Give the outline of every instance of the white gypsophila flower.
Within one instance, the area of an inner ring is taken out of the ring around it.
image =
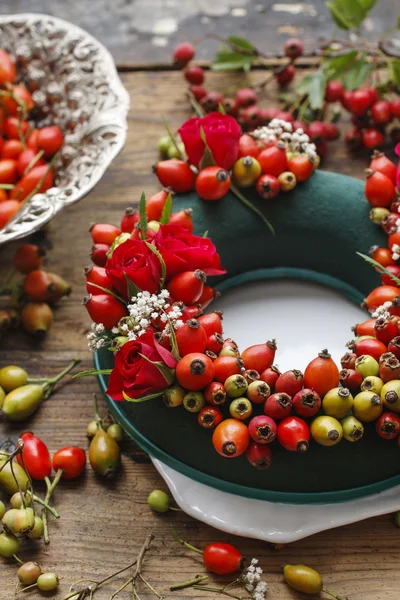
[[[181,307],[175,306],[166,315],[165,311],[170,308],[169,293],[168,289],[163,289],[157,294],[151,294],[147,291],[142,292],[138,292],[137,296],[132,298],[131,302],[128,306],[129,318],[127,316],[128,324],[121,326],[120,328],[124,327],[124,331],[131,331],[128,336],[130,340],[134,340],[141,336],[151,324],[153,322],[158,320],[167,325],[170,320],[174,329],[179,328],[176,324],[182,315]],[[162,332],[167,333],[166,327]]]
[[[386,318],[390,316],[389,311],[389,310],[392,305],[391,301],[386,301],[385,303],[376,308],[374,312],[370,315],[373,317],[384,317]]]
[[[250,564],[247,568],[243,573],[241,577],[243,583],[245,588],[249,592],[253,592],[256,588],[261,579],[261,576],[263,572],[261,568],[256,566],[258,563],[258,559],[253,558]]]
[[[391,249],[392,253],[392,259],[395,261],[399,260],[400,256],[400,245],[394,243]]]
[[[111,330],[112,333],[117,335],[119,332],[118,327],[113,327]]]
[[[256,600],[265,600],[266,596],[267,596],[268,586],[267,582],[263,581],[259,581],[256,586],[252,594],[252,597]]]
[[[312,142],[307,134],[300,128],[294,131],[291,124],[285,121],[278,119],[274,119],[266,126],[260,127],[249,134],[256,139],[267,141],[282,141],[290,152],[298,152],[307,154],[310,158],[314,158],[317,154],[316,146]]]

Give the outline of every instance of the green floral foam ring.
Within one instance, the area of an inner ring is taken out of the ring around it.
[[[213,279],[221,290],[252,280],[290,278],[308,280],[330,286],[358,304],[380,281],[378,273],[355,253],[367,253],[371,245],[387,246],[387,235],[369,220],[369,207],[365,199],[363,182],[346,176],[317,171],[307,183],[298,185],[292,192],[278,195],[274,200],[260,200],[253,191],[245,190],[245,194],[268,217],[276,232],[274,237],[261,220],[231,194],[214,203],[201,201],[195,193],[174,197],[173,212],[192,207],[196,235],[207,231],[216,246],[228,275]],[[148,453],[195,480],[234,494],[278,502],[301,503],[320,503],[344,501],[378,492],[400,483],[400,462],[398,445],[377,437],[373,424],[366,424],[364,439],[357,444],[342,443],[332,448],[313,445],[307,454],[290,453],[276,444],[273,450],[273,466],[265,471],[258,471],[249,464],[245,455],[231,461],[218,455],[212,445],[210,432],[202,428],[186,411],[179,408],[168,409],[160,399],[138,404],[115,402],[107,398],[109,408],[121,425]],[[98,368],[113,368],[113,354],[103,349],[96,354],[95,363]],[[98,376],[103,393],[106,388],[106,377]],[[226,334],[235,338],[234,330]]]

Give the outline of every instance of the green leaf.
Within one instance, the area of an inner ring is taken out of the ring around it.
[[[200,134],[201,138],[205,145],[205,148],[204,153],[199,166],[200,170],[210,166],[214,166],[216,164],[214,158],[210,149],[208,145],[205,133],[203,128],[201,126],[200,129]]]
[[[127,284],[127,288],[128,296],[129,300],[137,296],[137,295],[141,290],[127,275],[125,271],[124,274]]]
[[[331,15],[337,26],[345,30],[358,28],[366,17],[369,11],[375,3],[375,0],[334,0],[331,2],[327,2],[326,6],[330,9]]]
[[[234,195],[246,206],[256,214],[264,223],[270,230],[273,235],[275,235],[275,231],[272,225],[269,221],[260,210],[249,201],[236,186],[235,184],[231,183],[231,190]]]
[[[196,100],[193,94],[189,88],[188,94],[190,103],[193,109],[197,116],[197,117],[201,118],[205,116],[205,112],[201,106]]]
[[[161,216],[160,221],[161,224],[168,224],[169,222],[172,210],[172,197],[171,193],[169,193],[164,205]]]
[[[225,47],[222,47],[217,53],[214,61],[211,67],[212,70],[217,71],[234,71],[245,70],[251,67],[252,64],[256,58],[256,55],[249,55],[232,51]]]
[[[329,80],[337,79],[348,69],[350,65],[356,58],[358,54],[358,50],[354,50],[347,53],[328,60],[324,63],[322,67],[326,73],[326,78]]]
[[[175,360],[179,362],[180,358],[181,358],[179,352],[175,331],[173,327],[170,319],[168,315],[169,314],[164,311],[163,311],[166,317],[167,322],[169,326],[169,334],[171,346],[171,353],[175,359]]]
[[[126,401],[130,402],[139,403],[153,399],[160,397],[162,394],[162,392],[151,394],[137,398],[133,398],[129,397],[123,390],[123,396]]]
[[[160,262],[161,266],[161,268],[160,289],[162,289],[164,285],[166,276],[166,266],[161,254],[159,252],[155,246],[150,243],[146,241],[145,242],[146,246],[156,255]]]
[[[372,69],[372,65],[368,62],[366,58],[366,54],[363,54],[355,63],[353,67],[346,71],[343,77],[343,81],[344,85],[347,90],[353,90],[357,89],[365,82],[369,75]]]
[[[103,291],[104,293],[112,296],[119,300],[120,302],[126,305],[127,304],[125,300],[121,297],[109,289],[105,288],[104,287],[94,283],[90,282],[90,286],[97,288]]]
[[[326,76],[324,70],[319,70],[314,73],[309,74],[303,77],[297,85],[296,88],[297,93],[301,95],[309,95],[310,105],[312,109],[318,109],[322,108],[324,101],[326,82]]]
[[[389,67],[390,79],[396,86],[400,86],[400,59],[392,59],[389,64]]]
[[[367,255],[357,252],[357,256],[358,255],[364,259],[365,261],[369,263],[382,273],[386,274],[387,275],[395,282],[397,286],[400,286],[400,278],[397,277],[383,266],[379,263]]]
[[[87,377],[101,374],[108,375],[112,372],[112,369],[89,369],[91,370],[82,371],[71,376],[75,379]]]
[[[226,111],[222,103],[219,103],[218,105],[218,109],[221,114],[225,115],[226,113]]]
[[[238,36],[232,35],[227,37],[227,40],[231,46],[241,49],[242,49],[253,54],[254,54],[256,57],[258,53],[256,47],[248,40]]]
[[[141,357],[149,363],[156,367],[161,373],[168,383],[168,386],[172,384],[175,378],[175,369],[170,369],[170,368],[166,366],[166,364],[160,361],[152,361],[147,357],[144,355],[140,353],[138,353]]]
[[[142,193],[139,205],[139,211],[140,217],[139,226],[141,231],[142,239],[145,239],[147,234],[148,228],[148,222],[146,210],[146,201],[145,194],[143,191]]]
[[[163,123],[171,143],[174,147],[177,152],[180,159],[183,159],[182,153],[178,146],[174,136],[171,131],[164,117],[163,119]]]

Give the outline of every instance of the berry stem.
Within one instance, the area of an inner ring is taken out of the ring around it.
[[[324,588],[323,587],[321,591],[328,595],[336,600],[346,600],[348,599],[344,598],[343,597],[336,594],[335,593]]]
[[[40,150],[33,158],[27,166],[24,171],[24,175],[26,175],[35,165],[38,161],[43,155],[44,154],[44,150]]]
[[[45,499],[45,503],[48,504],[53,493],[63,474],[63,469],[59,469],[56,474],[52,482],[50,480],[48,477],[45,477],[45,481],[47,489]],[[44,526],[44,534],[43,536],[45,544],[49,544],[50,540],[49,539],[48,525],[47,518],[47,510],[44,505],[41,512],[41,516]]]
[[[52,378],[47,379],[42,385],[46,390],[45,395],[45,399],[48,399],[53,392],[55,385],[66,375],[77,365],[81,362],[80,359],[73,359],[69,365],[64,369],[56,376]]]
[[[253,211],[266,225],[270,230],[273,235],[275,235],[275,231],[272,225],[269,221],[258,208],[253,205],[238,189],[235,184],[231,183],[231,190],[234,194],[242,203]]]
[[[238,600],[245,600],[251,597],[247,596],[237,596],[229,592],[224,590],[224,588],[220,588],[208,586],[199,585],[195,585],[194,584],[193,589],[211,592],[217,592]]]
[[[171,529],[171,534],[174,539],[180,544],[190,550],[199,554],[203,555],[203,551],[197,548],[186,542],[181,538],[178,536],[174,529]]]
[[[42,499],[36,495],[29,492],[34,502],[38,503],[54,516],[56,519],[60,518],[60,514],[52,507],[48,504],[47,504],[45,500]]]
[[[139,578],[148,588],[159,600],[163,600],[164,596],[163,596],[157,592],[151,584],[140,574],[139,573]]]
[[[176,584],[170,586],[170,591],[178,590],[190,587],[195,585],[209,578],[206,575],[202,576],[199,575],[194,578],[190,580],[188,580],[182,583]]]
[[[14,553],[13,557],[17,562],[17,563],[22,565],[23,564],[25,563],[15,554]]]

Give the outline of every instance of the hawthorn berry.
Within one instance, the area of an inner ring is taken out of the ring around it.
[[[195,49],[193,45],[187,42],[185,42],[176,46],[173,55],[173,60],[175,64],[181,68],[185,66],[192,60],[195,54]]]
[[[223,97],[221,93],[216,91],[209,91],[206,96],[203,97],[200,102],[201,105],[207,113],[212,112],[218,111],[219,105],[223,103]]]
[[[193,95],[196,101],[199,102],[206,96],[207,96],[207,90],[201,85],[193,85],[189,87],[190,91]]]
[[[344,139],[347,146],[350,150],[356,150],[362,147],[363,141],[362,134],[358,130],[357,128],[353,128],[348,131],[347,132]]]
[[[237,93],[235,98],[237,107],[244,108],[256,104],[258,100],[257,94],[253,89],[249,88],[241,88]]]
[[[204,71],[200,66],[194,65],[185,69],[184,74],[185,79],[191,84],[194,85],[201,85],[204,81]]]
[[[352,92],[349,98],[349,104],[351,113],[355,115],[361,115],[365,114],[370,107],[371,103],[371,97],[370,92],[366,89],[359,89]]]
[[[391,109],[391,104],[386,100],[379,100],[372,105],[371,110],[372,119],[376,125],[385,125],[390,122],[392,118]]]
[[[330,103],[340,101],[342,98],[344,91],[343,85],[338,80],[332,80],[327,83],[325,90],[325,100]]]
[[[384,143],[384,137],[381,131],[377,129],[373,128],[369,128],[362,132],[362,141],[365,147],[369,149],[374,149],[380,146]]]
[[[283,87],[289,84],[293,79],[295,75],[295,68],[293,64],[290,64],[279,70],[275,73],[275,78],[278,84],[282,87]]]
[[[283,48],[285,56],[289,57],[293,60],[303,55],[304,50],[304,46],[303,42],[299,39],[295,38],[289,38],[285,43]]]
[[[257,192],[261,198],[266,199],[271,199],[275,197],[279,193],[280,187],[279,181],[276,176],[266,173],[259,177],[256,183],[256,188]]]

